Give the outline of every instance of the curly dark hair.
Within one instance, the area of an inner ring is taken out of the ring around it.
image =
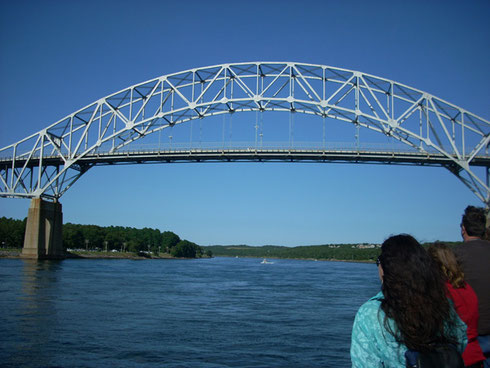
[[[446,296],[446,290],[443,277],[434,261],[416,239],[406,234],[400,234],[389,238],[384,242],[381,249],[380,262],[383,272],[382,290],[384,297],[381,303],[381,307],[386,316],[384,322],[386,329],[394,336],[397,341],[406,345],[408,349],[419,351],[429,351],[437,344],[456,343],[456,338],[449,335],[448,324],[455,323],[452,319],[451,307]],[[390,325],[389,318],[395,322],[395,326]]]

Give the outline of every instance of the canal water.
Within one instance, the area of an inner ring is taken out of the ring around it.
[[[274,259],[272,264],[261,264],[261,260],[246,258],[214,258],[191,260],[130,260],[74,259],[40,262],[17,259],[0,259],[0,367],[285,367],[348,367],[351,329],[355,314],[360,305],[380,289],[376,267],[372,264]]]

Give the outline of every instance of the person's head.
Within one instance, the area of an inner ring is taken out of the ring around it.
[[[440,242],[436,242],[429,247],[428,250],[429,253],[438,265],[444,276],[451,285],[455,288],[460,288],[464,286],[464,273],[453,251],[445,244]]]
[[[483,238],[485,234],[486,226],[486,216],[485,211],[483,208],[471,206],[467,206],[462,217],[461,227],[462,233],[463,238],[465,241],[471,238]]]
[[[415,238],[405,233],[388,238],[382,245],[380,258],[380,274],[382,278],[382,290],[384,297],[380,305],[386,316],[384,324],[387,329],[398,341],[403,343],[410,349],[420,351],[429,351],[434,343],[442,343],[453,342],[454,338],[446,334],[445,327],[445,322],[451,322],[450,306],[446,295],[444,279],[435,262]],[[390,319],[394,321],[394,325],[390,324]]]

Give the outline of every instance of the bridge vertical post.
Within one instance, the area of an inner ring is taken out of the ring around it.
[[[28,212],[24,244],[21,255],[22,258],[41,259],[60,259],[65,258],[65,255],[62,244],[62,207],[60,202],[52,202],[46,201],[40,198],[33,198]]]

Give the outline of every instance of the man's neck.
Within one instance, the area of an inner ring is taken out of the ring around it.
[[[466,235],[464,238],[464,242],[467,242],[477,240],[481,240],[480,237],[474,236],[470,236]]]

